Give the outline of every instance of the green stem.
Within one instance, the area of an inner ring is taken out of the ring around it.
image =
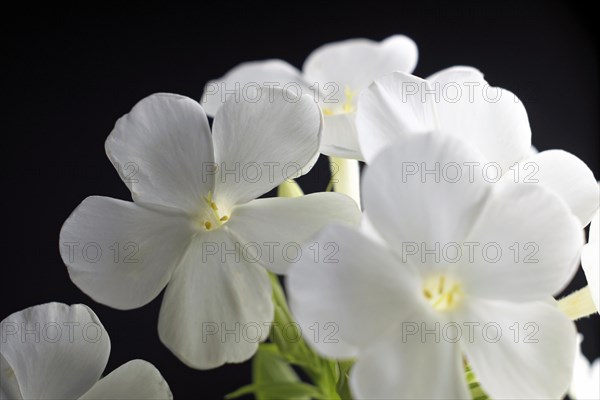
[[[271,336],[271,340],[277,345],[282,355],[284,355],[289,362],[300,367],[327,398],[337,400],[350,397],[340,397],[338,390],[338,385],[342,369],[337,362],[325,359],[317,355],[300,336],[300,339],[291,341],[285,336],[286,328],[290,326],[294,321],[289,309],[283,289],[277,276],[270,272],[275,310],[275,318]],[[300,331],[297,335],[301,335]],[[297,337],[295,333],[293,336]]]
[[[570,318],[574,321],[589,316],[598,312],[595,305],[588,285],[583,288],[564,297],[558,301],[558,308],[562,311]]]
[[[331,178],[330,185],[332,185],[335,192],[342,193],[347,195],[356,201],[360,209],[361,206],[360,195],[360,169],[359,162],[356,160],[330,156],[329,158],[332,177]]]

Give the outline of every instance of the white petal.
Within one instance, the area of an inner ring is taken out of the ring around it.
[[[579,400],[600,399],[600,359],[596,359],[591,366],[585,355],[578,353],[573,373],[574,374],[572,383],[569,392],[569,397],[574,400]]]
[[[383,246],[387,246],[386,242],[381,236],[368,217],[367,213],[363,213],[361,221],[360,231],[372,241]]]
[[[301,247],[318,232],[330,223],[336,222],[357,225],[362,215],[356,204],[350,197],[337,193],[317,193],[294,198],[275,198],[259,199],[235,208],[227,225],[230,230],[239,241],[244,254],[250,262],[257,263],[278,274],[284,274],[292,263],[301,257]]]
[[[570,385],[576,340],[576,332],[574,324],[552,304],[546,302],[516,303],[470,298],[463,311],[464,322],[480,323],[474,327],[473,335],[464,335],[462,342],[466,357],[484,390],[491,398],[512,399],[546,399],[563,398]]]
[[[588,243],[584,246],[581,257],[581,262],[591,293],[594,303],[596,306],[597,310],[600,310],[600,240],[599,230],[600,231],[599,213],[597,211],[590,224]]]
[[[283,88],[287,86],[292,90],[301,89],[304,94],[313,94],[303,80],[299,70],[283,60],[271,59],[269,60],[245,62],[238,65],[230,70],[221,78],[208,82],[204,89],[201,101],[202,105],[209,116],[214,116],[218,110],[228,98],[237,96],[237,100],[252,99],[257,96],[260,90],[267,91],[269,87]]]
[[[322,107],[337,111],[332,115],[325,115],[325,122],[323,134],[322,152],[327,155],[362,160],[363,157],[360,150],[355,122],[355,111],[342,111],[342,105],[349,105],[355,108],[357,96],[375,79],[395,71],[412,72],[418,57],[417,47],[411,39],[402,35],[393,35],[380,43],[365,39],[355,39],[327,44],[314,51],[307,59],[304,65],[304,76],[311,85],[318,84],[320,89],[319,98]]]
[[[351,112],[324,116],[323,139],[321,145],[321,152],[326,155],[345,158],[363,160],[358,140],[358,135],[355,123],[356,113]]]
[[[533,156],[539,153],[539,151],[536,147],[532,145],[530,149],[530,156]]]
[[[405,138],[409,135],[431,132],[436,129],[435,112],[435,106],[432,96],[423,96],[422,93],[431,89],[428,82],[409,74],[398,72],[376,79],[367,89],[362,92],[359,98],[356,123],[361,152],[367,163],[372,162],[378,153],[399,139]]]
[[[465,242],[476,243],[473,247],[472,257],[462,257],[466,262],[457,263],[466,291],[473,295],[514,301],[529,300],[536,300],[559,292],[568,284],[577,268],[579,255],[583,240],[580,223],[570,212],[566,204],[553,193],[538,185],[508,183],[495,186],[495,190]]]
[[[99,381],[86,393],[79,400],[102,400],[106,399],[123,400],[130,400],[137,399],[141,400],[160,399],[172,399],[173,396],[167,383],[157,369],[151,364],[143,360],[133,360],[124,364],[110,373]]]
[[[428,79],[435,93],[439,94],[436,104],[436,114],[440,133],[455,135],[475,145],[486,157],[488,161],[499,163],[503,171],[507,171],[512,164],[525,158],[530,155],[531,147],[531,132],[527,115],[524,105],[516,96],[506,89],[490,87],[478,70],[467,67],[454,67],[438,72],[432,79]]]
[[[415,43],[408,37],[401,35],[394,35],[380,42],[364,39],[353,39],[326,44],[313,51],[303,65],[304,78],[311,84],[316,83],[323,85],[333,81],[339,85],[342,92],[347,85],[351,90],[358,92],[367,87],[374,79],[394,71],[412,72],[417,63],[418,53]]]
[[[385,332],[397,321],[410,314],[414,310],[416,296],[422,297],[416,273],[411,267],[399,264],[389,250],[374,243],[354,229],[338,225],[329,225],[313,240],[319,245],[319,253],[309,247],[303,248],[303,258],[291,266],[287,279],[287,285],[291,310],[304,332],[311,332],[317,329],[324,336],[317,340],[313,337],[306,336],[307,341],[318,351],[328,357],[335,358],[345,358],[354,356],[357,350],[367,345]]]
[[[403,261],[409,258],[415,262],[421,264],[421,250],[432,249],[438,243],[442,246],[449,243],[462,243],[483,206],[490,191],[490,184],[476,178],[474,173],[472,182],[463,162],[477,162],[479,155],[464,143],[453,137],[431,134],[413,136],[399,142],[380,154],[366,170],[363,181],[363,195],[365,211],[373,226],[390,247],[402,252]],[[434,174],[423,174],[426,169],[439,171],[437,178]],[[416,245],[417,250],[412,258],[413,249]],[[425,261],[430,262],[432,258],[428,257]],[[454,168],[452,163],[456,164],[459,168]]]
[[[0,352],[0,400],[18,400],[22,399],[21,391],[20,390],[18,381],[13,369]],[[3,335],[5,334],[4,327],[5,326],[1,326]]]
[[[514,169],[505,174],[505,179],[538,183],[556,192],[570,207],[573,212],[580,220],[583,227],[588,224],[599,206],[599,191],[598,184],[592,172],[586,164],[574,155],[562,150],[548,150],[537,154],[518,163],[520,168],[518,177]]]
[[[238,363],[249,359],[255,352],[260,342],[265,340],[269,332],[269,324],[273,319],[273,309],[270,280],[264,268],[244,262],[237,247],[225,228],[221,228],[208,235],[195,238],[169,284],[166,291],[161,308],[159,322],[159,336],[162,342],[183,362],[192,368],[203,369],[215,368],[227,362]]]
[[[77,398],[91,387],[100,377],[106,365],[110,351],[110,340],[104,328],[93,311],[86,306],[79,304],[70,306],[59,303],[48,303],[28,308],[11,315],[1,322],[3,341],[0,352],[2,356],[12,369],[17,379],[22,396],[26,399],[38,398],[49,399],[64,399]]]
[[[425,78],[429,82],[442,81],[446,80],[449,75],[454,74],[470,74],[479,75],[483,76],[483,74],[476,68],[470,66],[460,65],[449,67],[439,71]]]
[[[360,355],[351,372],[350,380],[353,397],[359,399],[421,399],[425,400],[436,399],[466,399],[470,398],[464,374],[462,358],[459,345],[442,340],[438,342],[431,340],[421,340],[421,333],[409,334],[398,328],[393,335],[388,335],[384,340],[377,342]],[[426,329],[434,329],[434,322],[426,322]],[[419,323],[415,322],[420,330],[421,322],[425,323],[423,319],[419,317]],[[432,339],[434,335],[430,335],[426,338]]]
[[[575,352],[575,357],[573,369],[573,376],[569,392],[569,397],[575,400],[596,399],[600,399],[600,359],[596,359],[592,364],[586,357],[581,350],[581,343],[583,340],[583,335],[578,334],[578,341]]]
[[[106,141],[105,146],[107,154],[123,180],[130,189],[135,201],[179,208],[191,212],[195,212],[201,199],[213,189],[214,181],[214,157],[211,136],[207,118],[202,108],[196,101],[183,96],[162,93],[152,95],[142,100],[127,114],[118,120],[114,129]]]
[[[288,92],[273,89],[273,97],[263,96],[256,102],[236,102],[230,99],[217,112],[213,126],[213,135],[217,168],[215,196],[231,205],[247,202],[256,198],[272,189],[288,178],[293,177],[315,157],[319,150],[322,124],[320,110],[312,97],[305,95],[292,101],[294,96]]]
[[[133,203],[104,197],[94,196],[84,200],[65,222],[60,233],[60,248],[62,259],[67,266],[71,278],[78,287],[96,301],[120,309],[130,309],[142,306],[154,299],[165,286],[191,238],[192,232],[189,222],[183,214],[172,210],[151,210]]]

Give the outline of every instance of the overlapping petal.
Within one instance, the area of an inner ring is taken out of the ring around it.
[[[360,150],[360,146],[358,140],[358,135],[355,123],[356,113],[339,113],[341,114],[327,115],[324,116],[324,124],[323,137],[321,145],[321,152],[326,155],[361,160],[364,158]]]
[[[513,399],[540,399],[563,398],[568,389],[571,379],[576,341],[576,330],[574,324],[560,311],[554,305],[544,301],[528,303],[517,303],[470,298],[463,311],[463,322],[479,322],[470,337],[465,336],[461,342],[466,358],[472,367],[485,392],[492,398]]]
[[[559,292],[568,284],[576,270],[583,240],[580,223],[563,201],[553,193],[538,185],[532,184],[500,184],[495,187],[495,192],[488,202],[464,242],[474,243],[471,260],[464,257],[467,261],[456,265],[461,271],[465,290],[473,295],[510,301],[537,300]]]
[[[124,364],[116,369],[96,383],[93,387],[80,398],[82,400],[148,400],[168,400],[174,398],[167,383],[157,369],[151,364],[143,360],[133,360]]]
[[[598,384],[600,381],[600,358],[598,358],[591,363],[583,353],[580,346],[583,339],[583,335],[579,334],[579,342],[576,347],[574,364],[573,367],[573,376],[569,392],[569,397],[574,400],[595,399],[600,398],[600,385]]]
[[[374,227],[389,246],[401,252],[413,245],[422,250],[431,249],[451,243],[462,243],[483,208],[491,190],[491,186],[475,174],[470,174],[466,162],[476,163],[481,160],[480,155],[466,144],[453,137],[431,134],[412,136],[395,144],[381,154],[368,168],[363,179],[365,212]],[[423,264],[420,255],[423,251],[418,251],[411,259],[413,263]],[[402,258],[412,252],[407,251]]]
[[[257,263],[278,274],[284,274],[291,264],[299,260],[302,255],[302,246],[328,224],[335,222],[357,225],[362,215],[355,202],[348,196],[336,193],[316,193],[294,198],[277,198],[259,199],[235,208],[227,227],[238,240],[248,260]]]
[[[13,369],[8,362],[0,352],[0,400],[11,400],[22,399],[21,391],[18,384],[17,378]],[[4,329],[2,332],[5,333]]]
[[[583,227],[588,224],[599,206],[599,191],[598,184],[592,172],[586,164],[574,155],[562,150],[549,150],[538,153],[519,163],[520,176],[514,176],[514,170],[508,173],[506,179],[538,183],[554,191],[568,204],[572,211],[579,219]]]
[[[464,376],[460,345],[443,340],[436,341],[433,335],[429,333],[428,340],[423,340],[421,332],[422,323],[429,329],[435,332],[436,321],[420,317],[418,322],[405,321],[415,323],[419,332],[412,334],[413,330],[398,328],[382,340],[376,342],[361,355],[351,371],[351,388],[354,397],[358,399],[420,399],[424,400],[435,399],[468,399],[470,396]]]
[[[596,309],[600,311],[600,245],[600,221],[599,212],[597,211],[590,224],[588,243],[583,248],[581,256],[581,264],[585,274]]]
[[[524,105],[514,94],[503,88],[491,87],[485,80],[482,73],[471,67],[453,67],[442,71],[427,79],[436,95],[436,118],[439,131],[443,134],[455,135],[477,147],[485,156],[488,162],[496,162],[502,167],[502,171],[507,171],[512,164],[525,158],[530,154],[531,142],[531,132],[527,115]]]
[[[303,248],[303,258],[291,266],[287,280],[290,306],[295,318],[300,324],[304,332],[308,332],[316,326],[333,334],[327,337],[309,341],[318,351],[328,357],[345,358],[354,356],[359,349],[363,348],[383,334],[398,321],[408,316],[414,311],[417,295],[420,289],[416,273],[411,267],[398,265],[392,253],[385,248],[374,243],[354,229],[340,225],[332,225],[323,230],[314,240],[318,245],[320,251],[317,252],[309,247]]]
[[[435,105],[431,96],[424,96],[423,92],[430,89],[429,82],[407,73],[395,72],[375,80],[369,87],[362,92],[359,99],[356,123],[361,152],[366,162],[371,163],[380,151],[397,141],[414,134],[422,134],[436,130]]]
[[[227,99],[231,97],[238,101],[253,100],[262,91],[262,95],[268,95],[269,86],[281,89],[288,88],[292,90],[300,90],[305,94],[314,93],[303,80],[299,70],[285,61],[277,59],[269,59],[271,60],[244,62],[233,68],[220,78],[207,83],[203,92],[201,103],[206,112],[210,116],[214,116]]]
[[[426,80],[420,79],[409,74],[397,72],[375,80],[360,96],[357,115],[357,124],[361,149],[366,161],[371,162],[379,151],[406,135],[425,133],[434,130],[439,133],[456,136],[472,144],[485,156],[487,161],[497,163],[502,171],[507,171],[512,164],[529,156],[531,144],[531,133],[525,108],[515,95],[504,89],[490,87],[478,70],[468,67],[454,67],[439,72]]]
[[[310,96],[306,95],[299,97],[283,90],[273,90],[273,97],[263,95],[256,103],[247,102],[237,103],[230,98],[216,114],[213,126],[213,136],[217,168],[215,176],[215,197],[231,206],[252,200],[274,188],[285,180],[296,176],[318,154],[321,137],[322,121],[318,106]]]
[[[358,92],[364,88],[373,80],[385,74],[395,71],[412,72],[417,63],[418,51],[415,42],[403,35],[394,35],[380,42],[364,39],[352,39],[326,44],[313,51],[303,65],[304,78],[311,84],[315,82],[321,83],[336,82],[341,85],[340,90],[343,91],[346,85],[352,90]]]

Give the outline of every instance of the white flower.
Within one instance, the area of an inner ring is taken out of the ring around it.
[[[306,60],[301,72],[284,61],[275,59],[263,61],[248,62],[238,65],[222,77],[207,84],[202,97],[202,104],[209,115],[214,115],[225,99],[232,96],[253,98],[256,94],[255,90],[257,85],[268,85],[286,88],[314,96],[320,104],[324,114],[324,128],[321,152],[327,155],[345,158],[362,159],[359,148],[354,120],[357,106],[358,94],[376,78],[395,71],[412,72],[416,65],[418,57],[417,47],[411,39],[403,35],[394,35],[380,42],[364,39],[354,39],[326,44],[313,51]]]
[[[581,256],[581,264],[587,280],[592,298],[597,310],[600,310],[600,263],[599,259],[600,247],[600,236],[599,232],[600,228],[599,213],[597,210],[590,224],[588,243],[583,248]]]
[[[567,202],[583,226],[587,225],[598,206],[598,186],[591,170],[576,156],[561,150],[551,150],[538,153],[531,147],[531,131],[524,105],[515,95],[504,89],[490,87],[479,70],[468,67],[453,67],[439,72],[424,80],[402,72],[396,72],[376,80],[361,93],[356,120],[361,150],[367,163],[373,160],[377,153],[401,137],[434,131],[440,134],[457,136],[474,146],[485,156],[485,162],[476,169],[476,173],[485,173],[491,181],[502,177],[503,182],[539,183],[553,190]]]
[[[162,303],[158,327],[161,341],[187,365],[200,369],[216,367],[226,362],[240,362],[249,359],[269,333],[268,324],[274,319],[270,281],[264,266],[277,273],[284,273],[299,244],[331,220],[353,222],[361,217],[353,200],[337,193],[318,193],[296,198],[254,199],[276,187],[304,166],[318,151],[322,121],[319,110],[310,96],[304,96],[293,102],[284,100],[282,91],[275,91],[273,98],[265,97],[256,103],[227,101],[214,118],[212,135],[203,108],[193,99],[170,94],[153,95],[139,102],[130,113],[119,119],[106,142],[106,153],[131,191],[134,203],[95,195],[85,199],[65,222],[60,235],[61,254],[73,282],[94,300],[118,309],[131,309],[148,304],[168,285]]]
[[[435,176],[402,178],[404,162],[425,163],[429,168],[436,163],[458,163],[483,160],[476,150],[453,136],[422,134],[404,139],[379,155],[367,169],[363,181],[365,214],[385,245],[373,241],[355,229],[331,225],[314,240],[318,242],[337,241],[339,248],[335,262],[315,262],[309,257],[292,266],[287,278],[292,312],[302,327],[308,331],[318,326],[337,327],[335,336],[312,343],[320,353],[333,358],[357,357],[351,373],[351,388],[356,398],[407,398],[411,399],[470,398],[464,375],[464,360],[469,363],[487,394],[494,398],[557,398],[565,394],[570,383],[576,337],[575,325],[548,300],[566,285],[576,269],[582,241],[579,222],[555,194],[537,185],[520,184],[495,186],[483,180],[436,181]]]
[[[600,400],[600,359],[596,359],[593,363],[590,363],[586,356],[581,352],[581,342],[583,341],[583,337],[580,333],[575,354],[575,358],[573,372],[573,376],[569,392],[569,397],[574,400]]]
[[[157,369],[151,364],[142,360],[129,361],[102,378],[109,357],[111,344],[107,333],[94,312],[87,306],[80,304],[70,306],[60,303],[49,303],[28,308],[12,314],[1,322],[2,344],[0,348],[0,399],[51,399],[64,400],[77,398],[94,400],[105,399],[173,399],[168,385]]]

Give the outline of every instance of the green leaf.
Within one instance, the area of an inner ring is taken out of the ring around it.
[[[489,396],[484,392],[470,366],[466,365],[465,368],[465,376],[469,389],[471,396],[472,400],[490,400]]]
[[[302,399],[314,398],[320,400],[326,398],[317,387],[303,382],[289,382],[287,383],[274,383],[262,385],[253,384],[245,386],[225,396],[225,399],[233,399],[250,394],[254,394],[258,397],[261,392],[266,398],[275,400]]]
[[[276,345],[272,343],[262,343],[259,347],[258,351],[254,357],[252,367],[253,380],[255,387],[269,387],[273,384],[290,383],[299,383],[300,379],[294,370],[281,355]],[[259,390],[254,392],[257,400],[268,400],[273,399],[269,390]],[[308,397],[293,397],[293,399],[302,400],[308,399]]]
[[[354,360],[347,360],[338,362],[339,370],[339,378],[337,382],[336,390],[342,400],[351,399],[351,395],[349,385],[349,372],[351,368],[354,364]]]
[[[250,384],[242,387],[229,394],[225,395],[225,399],[235,399],[241,397],[245,395],[252,394],[255,392],[255,386],[254,384]]]
[[[262,362],[277,365],[279,375],[288,374],[289,370],[295,374],[291,366],[286,363],[290,363],[301,368],[308,376],[318,389],[321,397],[329,399],[340,399],[337,388],[341,372],[337,362],[325,359],[316,354],[301,337],[301,332],[291,334],[290,324],[295,323],[288,307],[284,291],[276,275],[270,274],[273,292],[273,300],[275,308],[275,317],[270,336],[271,344],[263,350],[270,352],[271,357],[264,358]],[[286,369],[283,365],[289,368],[288,372],[282,372]],[[266,400],[266,397],[262,397],[258,400]],[[299,328],[297,324],[291,326],[291,329],[295,326]],[[253,381],[258,384],[257,377]],[[266,352],[260,355],[265,357]]]

